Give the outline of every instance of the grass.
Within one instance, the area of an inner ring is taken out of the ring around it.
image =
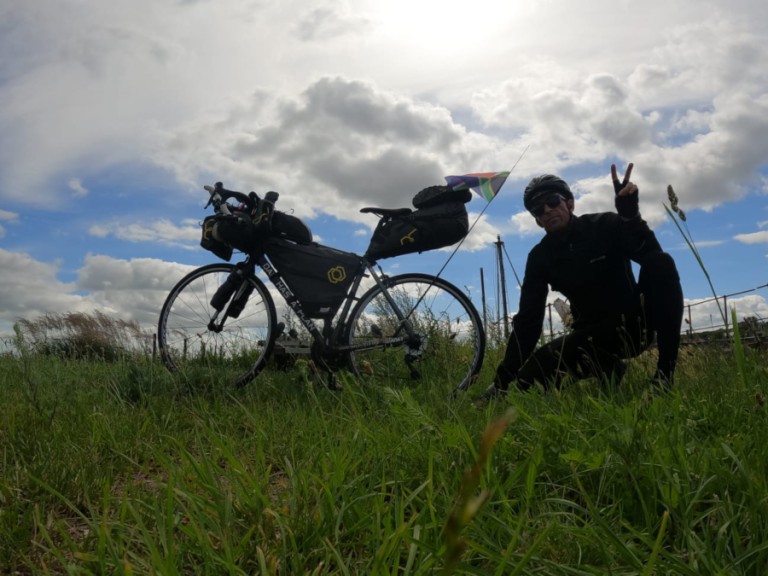
[[[768,415],[764,400],[768,390],[766,354],[744,348],[737,362],[730,354],[695,350],[684,353],[675,389],[665,397],[647,398],[645,386],[653,360],[634,362],[621,388],[602,392],[588,380],[552,394],[512,394],[505,400],[480,409],[470,400],[483,386],[451,402],[423,385],[362,389],[351,378],[343,378],[344,391],[336,394],[310,382],[300,372],[267,370],[247,388],[236,392],[211,373],[193,383],[175,381],[162,368],[147,361],[104,362],[29,356],[0,360],[0,574],[26,574],[755,574],[768,574]]]

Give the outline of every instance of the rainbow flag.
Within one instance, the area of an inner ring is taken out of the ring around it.
[[[498,172],[475,173],[458,176],[446,176],[445,179],[448,186],[457,191],[469,189],[476,193],[490,202],[496,195],[506,180],[510,172],[508,171]]]

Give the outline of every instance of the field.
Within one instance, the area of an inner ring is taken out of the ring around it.
[[[495,357],[488,357],[482,379],[469,393],[451,401],[429,383],[394,382],[383,388],[364,388],[342,374],[343,392],[333,392],[314,382],[304,365],[286,371],[269,369],[245,389],[235,390],[211,373],[194,382],[179,382],[147,358],[104,362],[29,355],[0,358],[0,574],[565,574],[768,574],[768,362],[764,351],[684,350],[678,382],[672,393],[655,398],[646,394],[650,360],[635,361],[620,388],[602,391],[590,380],[572,385],[557,393],[516,393],[482,408],[472,401],[489,381]]]

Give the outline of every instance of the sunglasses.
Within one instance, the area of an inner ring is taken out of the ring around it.
[[[530,212],[533,216],[537,218],[543,215],[545,210],[545,206],[552,209],[557,208],[560,204],[565,198],[559,194],[553,194],[548,196],[540,203],[536,205],[531,208]]]

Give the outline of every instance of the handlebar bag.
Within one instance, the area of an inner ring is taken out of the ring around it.
[[[271,214],[260,214],[254,218],[243,212],[233,211],[230,215],[218,214],[206,217],[203,223],[201,246],[227,261],[231,258],[233,249],[248,253],[255,249],[260,243],[271,234]]]
[[[293,242],[272,236],[264,245],[265,253],[291,290],[299,300],[305,313],[311,318],[333,318],[344,299],[361,265],[360,257],[353,253],[345,252],[314,243],[304,244]]]
[[[419,209],[409,214],[397,216],[386,216],[381,219],[374,232],[365,255],[369,259],[376,260],[410,253],[427,251],[452,245],[463,239],[468,234],[468,215],[463,201],[451,201]]]
[[[233,248],[217,238],[214,233],[218,219],[218,215],[212,215],[205,218],[202,225],[202,234],[200,244],[204,249],[210,251],[218,257],[226,261],[231,259],[233,252]]]

